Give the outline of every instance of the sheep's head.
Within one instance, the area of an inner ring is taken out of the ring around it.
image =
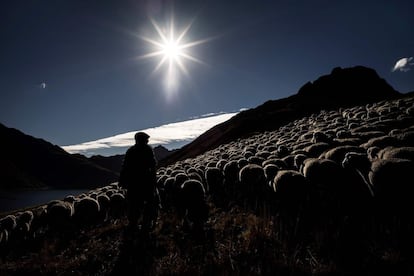
[[[371,164],[370,160],[368,159],[368,155],[364,153],[351,152],[347,152],[349,153],[346,153],[344,158],[342,162],[342,166],[343,168],[356,169],[366,172],[370,170]]]

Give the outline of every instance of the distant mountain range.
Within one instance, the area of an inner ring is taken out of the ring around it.
[[[67,153],[63,149],[48,142],[25,134],[16,129],[10,128],[0,124],[0,135],[2,143],[0,145],[1,152],[0,159],[1,172],[0,175],[0,188],[4,189],[50,187],[59,188],[91,188],[103,185],[117,180],[118,176],[116,172],[111,171],[85,159]]]
[[[89,158],[79,154],[69,154],[61,148],[44,140],[27,135],[16,129],[10,128],[0,124],[0,135],[1,139],[0,148],[2,154],[0,156],[0,188],[5,190],[25,188],[94,188],[105,185],[118,180],[119,174],[123,161],[124,155],[118,155],[109,157],[97,156],[93,156]],[[160,146],[153,149],[156,157],[160,159],[171,153],[165,148]]]
[[[80,154],[72,154],[80,158],[82,158],[102,167],[114,172],[116,172],[118,175],[121,170],[123,160],[125,156],[124,154],[120,155],[108,156],[109,157],[98,155],[92,156],[88,158]],[[156,160],[161,161],[175,152],[179,150],[176,149],[171,151],[164,147],[160,145],[153,148],[154,154],[156,158]]]
[[[270,100],[255,108],[241,112],[227,121],[214,127],[206,132],[189,144],[178,150],[171,152],[161,146],[153,148],[160,166],[168,165],[177,161],[196,156],[225,143],[260,132],[273,130],[289,122],[322,110],[326,110],[365,104],[377,101],[393,99],[403,95],[395,90],[372,69],[360,66],[349,68],[336,68],[328,75],[322,76],[315,81],[306,83],[296,94],[287,98],[276,100]],[[0,189],[51,187],[56,188],[93,188],[117,181],[124,156],[118,155],[109,157],[97,156],[87,157],[77,154],[69,154],[59,147],[48,142],[25,134],[15,129],[0,124],[1,149],[0,162]]]

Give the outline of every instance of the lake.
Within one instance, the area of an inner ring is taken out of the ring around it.
[[[14,210],[18,209],[47,203],[52,200],[58,199],[62,199],[68,195],[73,195],[75,196],[90,191],[86,189],[66,189],[64,190],[48,190],[8,191],[0,191],[0,213]]]

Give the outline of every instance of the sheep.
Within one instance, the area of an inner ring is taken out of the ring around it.
[[[260,185],[264,183],[264,182],[265,177],[263,169],[260,165],[254,164],[248,164],[241,169],[239,173],[239,181],[243,190],[246,194],[250,194],[252,192],[260,192],[261,190]]]
[[[16,215],[11,214],[4,217],[0,219],[0,254],[4,248],[5,250],[8,245],[10,241],[10,236],[13,236],[12,232],[16,231],[17,227],[17,220]]]
[[[182,172],[175,174],[175,184],[174,182],[175,187],[180,187],[185,181],[189,179],[188,175],[186,173]]]
[[[290,154],[286,156],[281,159],[287,164],[287,168],[289,169],[293,169],[294,167],[294,163],[295,155],[291,154]]]
[[[326,143],[328,144],[332,142],[330,137],[324,133],[320,131],[315,131],[311,140],[311,142],[316,144],[317,143]]]
[[[408,130],[404,131],[400,134],[397,137],[398,141],[401,146],[414,147],[414,129],[412,130]]]
[[[183,183],[189,179],[188,175],[184,173],[180,172],[176,174],[174,178],[174,182],[169,182],[169,184],[168,191],[165,191],[168,193],[167,197],[169,197],[167,201],[172,205],[169,207],[173,207],[179,212],[183,211],[182,210],[182,202],[180,196],[180,188]]]
[[[264,167],[270,164],[276,165],[279,169],[286,169],[288,168],[288,164],[282,159],[276,158],[272,159],[269,159],[263,162],[261,165]]]
[[[109,214],[111,218],[117,219],[125,215],[126,213],[127,206],[127,202],[124,194],[120,193],[115,193],[110,196],[110,205]]]
[[[310,190],[309,189],[309,185],[304,176],[298,172],[293,170],[279,170],[277,173],[273,181],[273,187],[275,198],[278,203],[277,207],[279,216],[278,217],[277,225],[279,225],[279,233],[282,239],[295,242],[301,240],[303,237],[307,223],[303,216],[304,209],[307,203]]]
[[[100,209],[99,214],[99,221],[105,221],[107,220],[111,202],[109,197],[105,194],[103,193],[99,193],[96,199],[98,201]]]
[[[279,170],[280,170],[279,167],[274,164],[268,164],[264,166],[263,171],[264,169],[264,174],[267,182],[270,188],[273,184],[273,182],[274,178]]]
[[[73,195],[69,195],[67,196],[62,200],[69,202],[69,203],[73,203],[77,200],[76,199]]]
[[[31,210],[33,214],[33,219],[31,223],[31,232],[34,238],[40,236],[44,234],[46,229],[48,219],[47,216],[47,205],[41,205]]]
[[[309,192],[309,186],[304,176],[300,173],[296,171],[292,170],[279,170],[275,176],[273,180],[272,188],[275,193],[276,197],[280,203],[283,209],[287,209],[290,210],[295,209],[302,205],[307,197]]]
[[[215,167],[221,170],[223,170],[225,165],[227,162],[225,159],[220,159],[217,163]]]
[[[248,159],[248,163],[250,164],[254,164],[261,165],[265,160],[264,158],[257,156],[253,156],[249,158]]]
[[[343,145],[345,146],[338,146],[334,148],[328,150],[322,153],[319,157],[321,159],[329,159],[336,162],[338,164],[342,162],[347,152],[358,152],[362,153],[366,150],[362,148],[357,146]]]
[[[223,172],[224,176],[224,180],[226,192],[229,196],[235,196],[238,191],[237,187],[238,181],[239,168],[238,163],[238,162],[234,160],[229,162],[224,166],[224,170]]]
[[[412,206],[412,179],[414,168],[414,162],[406,159],[390,158],[386,159],[378,159],[373,162],[371,166],[371,170],[368,175],[369,180],[373,187],[375,196],[383,203],[389,205],[393,205],[388,207],[395,208],[401,212],[410,212],[414,206]]]
[[[313,143],[308,140],[308,141],[301,142],[297,142],[293,147],[294,152],[296,150],[302,150],[314,144],[315,143]]]
[[[379,152],[377,157],[371,161],[369,159],[367,154],[355,153],[351,152],[346,154],[343,163],[344,167],[354,168],[368,184],[372,186],[374,196],[381,200],[383,199],[389,203],[394,202],[392,206],[398,205],[403,196],[408,196],[407,191],[409,194],[411,186],[409,183],[413,161],[407,159],[395,158],[399,156],[404,157],[411,153],[410,148],[405,152],[399,148],[386,148]]]
[[[163,208],[168,209],[169,209],[174,206],[178,191],[178,187],[175,186],[175,179],[174,177],[170,177],[165,180],[162,191],[161,195],[161,199],[163,207]],[[212,168],[216,168],[214,167],[207,167],[207,169]]]
[[[352,138],[352,135],[350,131],[345,129],[341,129],[336,132],[336,138],[339,139]]]
[[[408,108],[407,107],[406,114],[410,116],[414,116],[414,106],[412,106]]]
[[[187,174],[189,180],[190,179],[194,179],[199,181],[203,183],[204,181],[202,180],[204,180],[202,176],[197,172],[191,172]],[[207,187],[204,188],[207,190]]]
[[[410,160],[404,159],[391,158],[389,159],[377,159],[372,163],[371,170],[368,175],[369,180],[372,184],[376,198],[377,206],[378,210],[377,215],[377,220],[386,228],[382,230],[398,242],[405,246],[407,238],[411,238],[411,234],[413,225],[413,208],[412,191],[413,193],[412,183],[414,167],[414,162]]]
[[[53,200],[47,204],[47,210],[46,208],[47,216],[47,220],[50,232],[55,235],[63,234],[64,235],[71,233],[73,229],[72,218],[73,220],[74,209],[73,204],[62,200]]]
[[[376,146],[372,146],[374,147],[369,147],[366,151],[367,155],[370,160],[373,160],[377,158],[378,156],[378,154],[381,150],[382,149]]]
[[[297,171],[300,171],[302,166],[303,166],[304,161],[309,157],[307,155],[302,153],[299,153],[295,155],[294,160],[294,166]]]
[[[330,148],[331,148],[330,144],[323,142],[319,142],[309,146],[304,149],[309,157],[317,157],[323,152]]]
[[[334,138],[333,140],[334,144],[339,146],[344,145],[359,146],[364,141],[360,138],[354,137],[350,138]]]
[[[405,159],[409,160],[414,161],[414,147],[386,147],[378,152],[378,157],[382,159],[390,159],[392,158]]]
[[[30,210],[26,210],[18,215],[16,218],[16,228],[13,233],[14,238],[18,240],[24,240],[30,238],[31,232],[31,225],[34,218],[33,212]]]
[[[369,140],[365,143],[360,146],[366,149],[375,146],[382,148],[386,147],[387,146],[396,146],[400,143],[399,142],[397,138],[386,135],[384,136],[376,137]]]
[[[0,231],[3,230],[12,231],[16,228],[17,224],[16,217],[15,215],[8,215],[0,219]]]
[[[208,214],[209,210],[206,201],[206,197],[204,188],[201,182],[197,180],[192,179],[184,181],[180,188],[180,198],[182,199],[183,207],[185,211],[184,220],[185,226],[189,226],[192,231],[196,234],[202,234],[204,231],[204,225],[208,218]]]
[[[9,240],[9,233],[7,229],[0,229],[0,253],[2,248],[3,249],[7,244]]]
[[[348,240],[352,233],[359,232],[364,233],[363,229],[366,227],[370,212],[370,206],[372,202],[372,194],[370,189],[358,174],[350,174],[335,161],[328,159],[318,159],[314,158],[305,160],[302,172],[311,186],[310,198],[307,210],[307,218],[314,231],[311,231],[319,244],[335,244],[336,240],[332,238],[332,233],[341,233],[341,242]],[[342,228],[347,223],[347,229]],[[354,238],[360,241],[359,237]]]
[[[343,175],[340,165],[333,161],[328,159],[321,159],[311,158],[304,161],[302,172],[303,174],[312,186],[312,197],[311,195],[312,204],[315,208],[319,208],[320,215],[323,213],[330,218],[337,213],[340,203],[338,199],[340,191],[340,186],[343,185],[341,176]]]
[[[281,158],[289,154],[290,153],[290,149],[285,145],[279,145],[277,149],[277,154],[279,158]]]
[[[113,189],[110,189],[104,193],[109,197],[110,197],[114,194],[118,192],[117,190]]]
[[[32,211],[31,210],[27,210],[25,211],[19,216],[18,221],[20,222],[29,223],[31,224],[33,220],[34,216]]]
[[[92,224],[96,222],[99,217],[100,206],[97,200],[91,197],[86,197],[75,201],[74,206],[74,214],[73,216],[76,223],[80,226],[84,226]]]
[[[161,175],[157,173],[157,187],[163,187],[165,182],[168,177],[169,176],[165,174]]]
[[[360,125],[358,123],[354,122],[349,122],[352,120],[348,120],[348,128],[351,130],[356,128]]]
[[[390,158],[385,159],[377,158],[370,161],[367,155],[361,154],[350,154],[346,156],[347,162],[343,164],[354,167],[365,181],[371,185],[374,196],[375,207],[374,212],[375,218],[381,227],[377,227],[380,233],[390,233],[397,236],[401,231],[406,232],[400,228],[412,225],[412,214],[413,205],[411,197],[412,193],[412,173],[414,170],[414,162],[406,159]]]
[[[254,155],[256,153],[256,149],[255,148],[250,146],[251,147],[246,147],[243,151],[242,153],[244,157],[245,158],[247,159]]]
[[[112,182],[109,186],[113,189],[118,190],[120,189],[119,182],[115,182],[113,184]]]
[[[362,179],[364,179],[367,184],[367,185],[371,185],[367,179],[366,176],[367,174],[370,170],[371,166],[371,162],[369,158],[370,154],[374,154],[372,153],[351,152],[353,151],[346,153],[343,159],[342,163],[342,167],[346,169],[353,169],[360,175]]]
[[[205,177],[209,193],[216,204],[222,205],[223,202],[224,204],[223,197],[225,196],[224,189],[224,176],[222,172],[219,168],[208,168],[205,172]]]
[[[269,151],[263,150],[261,151],[257,153],[256,152],[256,156],[260,157],[265,159],[268,158],[271,153]]]
[[[263,168],[256,164],[249,164],[242,168],[239,173],[240,193],[242,198],[244,198],[244,204],[246,204],[254,209],[258,208],[260,202],[263,208],[264,198],[268,193],[268,187],[266,184],[266,180]],[[263,210],[259,207],[259,211]]]

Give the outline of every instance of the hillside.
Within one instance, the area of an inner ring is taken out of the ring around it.
[[[15,129],[0,124],[0,135],[2,142],[0,145],[0,165],[2,169],[0,175],[1,182],[0,189],[37,188],[42,187],[65,188],[95,188],[117,180],[119,175],[109,170],[99,166],[89,161],[69,154],[59,147],[48,142],[25,134]]]
[[[137,231],[132,237],[126,233],[125,205],[119,204],[124,191],[114,184],[93,190],[74,199],[65,199],[66,205],[71,206],[69,202],[109,197],[110,204],[97,203],[103,208],[90,209],[86,214],[89,220],[78,222],[79,211],[74,203],[74,212],[57,218],[46,212],[53,204],[30,210],[34,215],[27,228],[20,228],[23,214],[18,212],[12,214],[18,223],[7,231],[4,220],[0,222],[0,275],[65,275],[69,272],[74,275],[124,275],[130,273],[138,275],[385,275],[412,275],[414,260],[413,248],[412,173],[414,169],[414,93],[391,100],[385,100],[370,104],[313,113],[290,122],[272,131],[266,131],[222,145],[199,156],[159,168],[157,176],[163,207],[159,213],[154,229],[148,233]],[[197,180],[205,187],[205,198],[198,199],[207,209],[207,217],[202,220],[201,228],[194,228],[198,218],[189,216],[190,207],[183,211],[183,203],[188,202],[180,189],[184,180]],[[209,170],[218,173],[203,178]]]
[[[328,75],[322,76],[313,82],[309,82],[299,89],[298,93],[287,98],[276,100],[270,100],[255,108],[241,112],[229,120],[212,128],[184,147],[161,162],[162,166],[199,155],[222,144],[230,142],[242,137],[247,137],[257,132],[270,131],[275,129],[291,121],[319,111],[323,109],[330,110],[336,109],[340,107],[346,107],[364,104],[382,100],[391,99],[402,95],[393,89],[385,80],[379,77],[375,70],[360,66],[349,68],[336,68]]]

